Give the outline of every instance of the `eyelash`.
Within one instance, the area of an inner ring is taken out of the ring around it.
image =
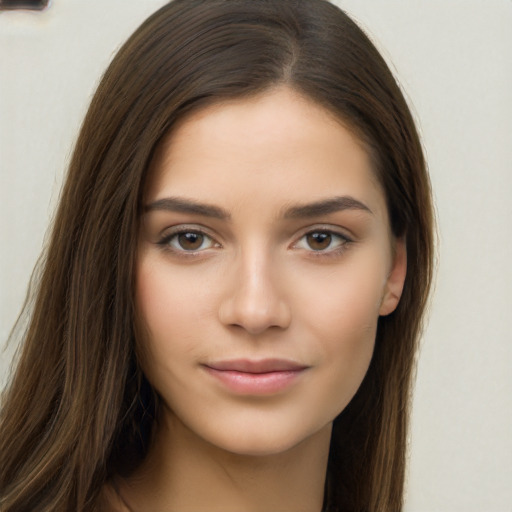
[[[319,257],[326,258],[339,256],[348,249],[349,245],[354,241],[346,235],[329,228],[317,228],[308,231],[301,236],[298,241],[293,244],[293,247],[300,249],[299,244],[309,236],[316,235],[325,235],[331,237],[331,239],[328,248],[316,250],[309,246],[309,249],[302,248],[309,253],[308,256],[317,258]],[[337,246],[333,248],[329,248],[336,239],[337,241]]]
[[[204,230],[196,228],[188,228],[185,226],[180,226],[171,232],[163,236],[157,243],[163,249],[172,253],[180,257],[197,257],[204,251],[211,248],[217,248],[222,246],[217,241]],[[345,235],[328,228],[316,228],[306,232],[295,242],[290,246],[294,249],[305,250],[312,257],[333,257],[338,256],[346,250],[353,240]],[[173,246],[173,241],[178,239],[179,235],[190,235],[188,234],[203,236],[203,241],[202,246],[205,240],[210,240],[209,247],[190,250]],[[302,241],[307,239],[307,237],[314,235],[325,235],[331,237],[330,246],[333,240],[337,240],[338,245],[334,248],[318,249],[299,247]]]
[[[185,226],[180,226],[175,228],[172,232],[165,234],[157,243],[163,249],[181,257],[193,257],[198,255],[205,250],[214,247],[220,247],[220,245],[204,230],[196,228],[188,228]],[[202,245],[206,239],[211,241],[211,246],[203,249],[199,248],[194,250],[187,250],[183,248],[179,248],[172,245],[174,240],[178,240],[179,235],[188,235],[190,234],[197,235],[204,238]]]

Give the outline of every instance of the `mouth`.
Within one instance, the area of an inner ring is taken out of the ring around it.
[[[287,389],[299,380],[309,367],[292,361],[280,359],[269,359],[257,361],[243,359],[212,362],[204,365],[204,369],[222,385],[230,391],[237,394],[254,395],[266,395],[278,393]]]

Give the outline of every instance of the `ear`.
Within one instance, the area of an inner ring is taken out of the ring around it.
[[[388,315],[394,311],[398,304],[402,293],[407,271],[407,254],[405,238],[403,237],[396,240],[394,246],[394,252],[392,266],[385,285],[384,291],[379,310],[379,315],[384,316]]]

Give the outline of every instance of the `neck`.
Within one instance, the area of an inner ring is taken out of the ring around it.
[[[272,509],[287,512],[305,512],[320,511],[322,507],[331,429],[330,424],[287,451],[275,454],[252,456],[231,453],[214,446],[197,436],[175,419],[163,419],[156,433],[155,440],[146,460],[140,469],[120,485],[120,492],[133,512],[145,510],[192,512],[267,512]]]

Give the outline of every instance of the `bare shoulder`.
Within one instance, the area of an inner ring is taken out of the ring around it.
[[[111,483],[106,483],[103,487],[100,493],[97,510],[99,512],[131,512],[130,510],[120,497]]]

